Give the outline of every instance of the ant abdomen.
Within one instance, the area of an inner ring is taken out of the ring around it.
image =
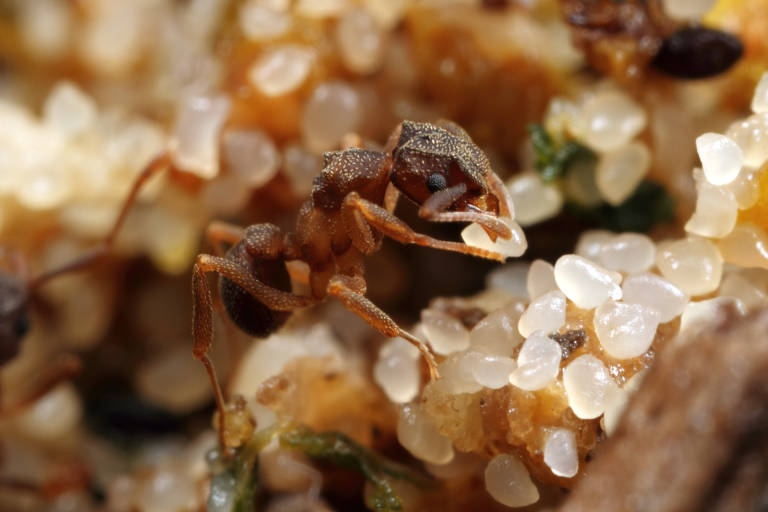
[[[229,317],[238,328],[250,335],[261,338],[265,337],[279,329],[288,319],[290,312],[272,310],[229,279],[221,276],[220,283],[220,296]],[[271,287],[290,292],[291,284],[289,275],[282,260],[267,260],[253,256],[245,250],[244,242],[242,241],[230,249],[226,257],[244,267],[259,281]]]

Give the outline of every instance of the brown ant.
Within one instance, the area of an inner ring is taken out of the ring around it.
[[[461,127],[446,120],[433,124],[404,121],[392,134],[383,152],[354,147],[324,154],[324,169],[314,180],[311,196],[300,209],[295,232],[285,234],[274,224],[258,224],[243,228],[217,222],[210,225],[207,234],[215,248],[226,242],[232,246],[224,255],[198,254],[193,271],[194,310],[193,315],[194,356],[204,364],[213,387],[219,411],[219,436],[225,446],[225,401],[207,353],[213,341],[212,299],[206,273],[220,273],[220,296],[227,314],[240,329],[256,337],[265,337],[283,325],[291,311],[313,305],[331,295],[387,337],[402,337],[416,346],[423,354],[432,378],[438,377],[436,363],[429,349],[415,337],[401,328],[386,314],[365,297],[366,287],[363,258],[379,249],[383,235],[405,244],[413,244],[503,261],[504,255],[461,243],[439,240],[416,232],[393,214],[400,192],[419,206],[419,217],[435,222],[474,222],[482,225],[491,239],[512,237],[512,231],[498,217],[513,217],[513,205],[503,183],[493,171],[486,156]],[[308,265],[309,296],[291,293],[289,272],[285,262],[302,261]]]

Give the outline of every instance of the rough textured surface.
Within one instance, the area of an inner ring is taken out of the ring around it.
[[[560,511],[631,511],[758,510],[765,506],[768,495],[768,347],[764,340],[768,327],[768,309],[763,308],[742,320],[735,311],[722,309],[711,324],[667,346],[650,371],[642,389],[629,404],[626,414],[614,435],[597,454],[587,475]]]

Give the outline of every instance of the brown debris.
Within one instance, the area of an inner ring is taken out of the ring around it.
[[[708,329],[691,333],[667,345],[650,371],[641,390],[634,396],[616,433],[598,451],[584,478],[560,511],[693,511],[758,510],[768,496],[768,347],[768,308],[757,311],[745,319],[725,308]]]
[[[573,351],[580,347],[585,341],[586,337],[586,333],[585,329],[581,328],[579,329],[573,329],[561,334],[557,333],[550,335],[550,338],[557,342],[561,347],[563,360],[567,360],[569,358]]]

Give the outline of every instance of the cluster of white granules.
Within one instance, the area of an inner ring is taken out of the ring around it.
[[[620,204],[630,197],[649,170],[651,163],[651,154],[646,144],[634,138],[646,128],[647,120],[644,108],[623,92],[607,84],[586,95],[577,103],[561,97],[551,100],[543,125],[556,144],[566,140],[573,140],[591,149],[597,156],[597,162],[585,161],[575,161],[565,175],[562,185],[544,183],[536,171],[525,172],[509,180],[508,185],[517,209],[518,221],[524,226],[531,225],[556,215],[562,207],[565,197],[585,207],[595,206],[604,201],[612,205]]]
[[[694,171],[699,193],[696,211],[686,226],[688,237],[655,242],[645,234],[590,231],[583,233],[574,253],[562,256],[552,265],[539,259],[530,265],[511,264],[490,274],[488,290],[463,304],[483,310],[483,318],[469,326],[456,312],[439,303],[424,311],[417,330],[441,358],[439,368],[442,378],[422,388],[419,354],[403,340],[391,340],[381,348],[374,376],[392,401],[401,404],[398,440],[415,456],[432,464],[449,464],[457,447],[467,445],[467,432],[450,424],[441,410],[446,404],[473,403],[455,398],[474,394],[490,399],[494,391],[506,388],[512,397],[534,393],[537,401],[557,404],[560,397],[579,420],[600,419],[602,428],[609,436],[615,428],[630,394],[636,390],[657,349],[681,330],[703,327],[724,303],[742,312],[764,301],[768,290],[768,240],[762,226],[737,220],[737,210],[748,210],[759,202],[759,186],[768,156],[768,72],[759,83],[752,104],[754,115],[731,126],[726,135],[704,134],[696,142],[703,169]],[[514,417],[525,413],[510,406],[508,440],[515,450],[492,458],[485,471],[486,487],[492,496],[508,506],[524,506],[537,502],[539,494],[528,469],[542,463],[557,477],[571,478],[578,473],[584,454],[577,440],[577,430],[562,427],[561,417],[526,427],[540,434],[526,437],[528,444],[515,444]],[[624,148],[635,130],[605,121]],[[604,99],[629,108],[630,103],[613,91]],[[565,348],[564,338],[579,331],[579,345]],[[640,113],[634,126],[642,126]]]

